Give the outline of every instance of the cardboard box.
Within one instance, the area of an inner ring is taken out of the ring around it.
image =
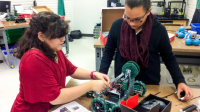
[[[17,11],[17,13],[22,14],[36,14],[31,10],[19,10],[21,11]]]
[[[105,45],[107,41],[107,38],[103,38],[107,36],[112,25],[115,20],[122,18],[124,13],[125,9],[124,7],[108,7],[106,8],[102,8],[101,11],[101,17],[102,21],[101,24],[102,22],[101,26],[102,24],[101,29],[101,33],[100,38],[102,43]]]
[[[200,85],[199,81],[200,83],[200,67],[198,66],[183,65],[179,65],[180,68],[182,73],[185,78],[186,83],[189,85]],[[168,70],[166,68],[166,72],[167,78],[168,83],[173,83],[172,77],[171,76]]]
[[[104,37],[107,36],[110,29],[114,21],[118,19],[123,18],[123,16],[125,9],[124,7],[109,7],[107,8],[102,8],[101,17],[102,15],[101,19],[102,17],[102,25],[101,30]],[[174,33],[168,34],[170,39],[170,42],[174,40],[175,36],[175,31]],[[169,30],[173,29],[174,31],[178,30],[178,27],[169,26],[167,27],[165,28],[167,29],[171,29]]]
[[[54,12],[52,10],[45,6],[34,6],[30,8],[37,14],[40,12],[45,11]]]
[[[30,19],[34,16],[37,15],[32,11],[34,10],[21,10],[16,13],[21,14],[23,14],[25,18],[26,19]]]
[[[121,111],[124,112],[160,112],[160,106],[164,106],[159,104],[161,103],[156,103],[154,106],[153,105],[151,109],[147,109],[142,106],[143,104],[153,99],[161,101],[165,103],[165,106],[162,108],[161,112],[170,112],[171,110],[171,102],[165,99],[158,97],[154,95],[151,94],[149,95],[140,102],[137,106],[132,109],[120,104]]]
[[[124,7],[110,7],[106,8],[102,8],[101,14],[102,18],[101,16],[102,21],[101,24],[102,22],[101,26],[102,24],[101,30],[103,35],[105,34],[103,33],[108,33],[114,21],[123,17],[123,16],[125,9]]]

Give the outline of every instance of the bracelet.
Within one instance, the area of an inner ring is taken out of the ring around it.
[[[90,75],[91,77],[91,79],[95,80],[93,76],[93,72],[97,72],[96,71],[92,71]]]

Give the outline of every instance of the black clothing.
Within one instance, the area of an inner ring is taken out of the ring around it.
[[[144,69],[144,68],[140,70],[140,73],[136,76],[136,80],[142,81],[146,84],[148,84],[159,85],[160,79],[160,57],[161,55],[162,59],[170,73],[172,77],[173,81],[176,86],[181,82],[185,83],[185,80],[180,70],[179,66],[175,57],[173,54],[172,49],[166,28],[155,18],[154,21],[152,28],[152,32],[150,38],[148,46],[149,48],[149,58],[148,67]],[[120,39],[120,35],[121,27],[123,19],[119,19],[114,22],[113,23],[111,28],[109,32],[108,39],[106,44],[105,49],[101,63],[100,70],[98,70],[102,73],[108,74],[107,73],[115,52],[116,50],[115,63],[115,67],[114,65],[115,71],[115,77],[116,77],[120,74],[122,70],[122,66],[127,62],[121,55],[119,51]],[[138,43],[139,45],[140,32],[137,36]]]

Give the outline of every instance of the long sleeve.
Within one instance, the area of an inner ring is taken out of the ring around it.
[[[106,44],[104,54],[103,52],[103,57],[101,63],[100,69],[99,72],[106,74],[108,73],[108,70],[114,55],[116,47],[117,42],[115,34],[116,30],[115,29],[117,26],[117,22],[115,21],[112,26],[109,32],[108,39]]]
[[[186,83],[182,73],[181,72],[181,71],[178,64],[176,59],[174,55],[173,56],[172,48],[170,44],[170,40],[169,39],[168,34],[165,27],[163,26],[164,31],[163,32],[160,43],[159,48],[160,54],[162,58],[162,59],[171,75],[174,83],[176,86],[177,87],[179,83]]]

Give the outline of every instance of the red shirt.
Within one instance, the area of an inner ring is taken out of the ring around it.
[[[50,108],[52,106],[49,102],[54,100],[59,96],[61,88],[65,88],[65,84],[66,76],[68,76],[74,73],[77,68],[76,66],[75,66],[67,59],[62,51],[57,51],[58,57],[58,63],[55,62],[51,60],[41,52],[39,50],[35,49],[31,49],[25,53],[21,59],[19,70],[20,78],[19,76],[20,82],[20,87],[19,92],[16,98],[12,107],[11,112],[47,112]]]

